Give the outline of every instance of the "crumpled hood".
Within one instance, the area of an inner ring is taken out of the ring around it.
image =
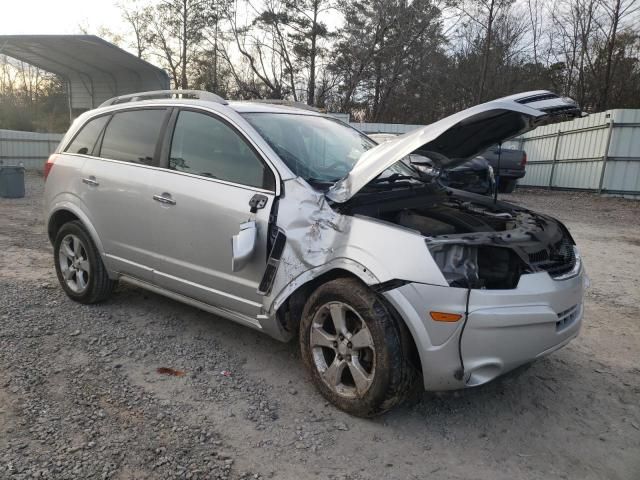
[[[435,167],[442,169],[452,168],[465,162],[495,144],[500,143],[542,125],[570,120],[582,116],[582,112],[573,100],[561,97],[549,91],[532,91],[505,97],[472,107],[379,145],[364,153],[346,177],[335,183],[327,192],[327,197],[334,202],[343,203],[350,199],[371,181],[395,163],[416,150],[441,154],[429,156]]]

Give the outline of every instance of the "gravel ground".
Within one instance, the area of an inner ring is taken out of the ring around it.
[[[42,177],[32,174],[27,177],[27,198],[0,201],[0,478],[83,478],[120,479],[144,478],[413,479],[556,479],[640,479],[640,275],[640,202],[572,193],[525,191],[503,197],[558,217],[567,223],[583,253],[592,282],[587,297],[585,323],[581,336],[567,347],[539,361],[526,371],[475,389],[445,394],[420,393],[395,411],[374,420],[356,419],[336,410],[321,398],[304,374],[295,344],[286,345],[217,317],[139,289],[121,286],[107,303],[88,307],[70,302],[57,284],[41,211]]]

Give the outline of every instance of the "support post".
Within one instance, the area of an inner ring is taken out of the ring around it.
[[[609,154],[610,145],[612,136],[612,132],[614,127],[614,122],[613,118],[610,118],[605,150],[602,160],[602,165],[600,179],[599,178],[598,194],[602,193],[604,181],[606,167]]]
[[[557,156],[559,144],[560,137],[562,132],[559,128],[556,134],[556,137],[553,156],[548,188],[552,190],[554,174],[557,161]]]
[[[72,98],[73,94],[72,90],[71,81],[68,77],[66,80],[67,88],[68,105],[70,126],[73,122],[73,109]]]

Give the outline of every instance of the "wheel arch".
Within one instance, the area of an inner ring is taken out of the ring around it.
[[[395,319],[400,329],[401,341],[409,354],[411,362],[418,370],[422,370],[421,361],[412,328],[393,305],[381,292],[377,291],[375,287],[382,284],[363,266],[356,263],[358,268],[348,265],[332,266],[301,283],[291,290],[286,297],[279,301],[275,314],[277,320],[290,335],[290,339],[296,336],[306,301],[314,290],[324,283],[339,278],[351,278],[361,283],[375,293],[380,301]],[[376,281],[371,282],[372,278]]]
[[[53,245],[57,233],[64,224],[73,221],[79,221],[87,231],[98,250],[101,255],[104,254],[104,249],[97,232],[86,214],[81,210],[68,202],[64,202],[55,206],[49,214],[47,222],[47,232],[49,240]]]

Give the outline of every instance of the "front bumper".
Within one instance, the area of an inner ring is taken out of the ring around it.
[[[504,290],[475,290],[419,284],[410,284],[384,293],[387,299],[404,319],[412,334],[420,357],[426,390],[448,390],[481,385],[515,368],[561,348],[578,335],[582,323],[584,290],[586,281],[585,271],[581,268],[577,275],[563,280],[554,280],[545,272],[523,275],[516,289]],[[434,322],[429,316],[429,311],[438,311],[465,314],[468,294],[468,319],[452,323]]]

